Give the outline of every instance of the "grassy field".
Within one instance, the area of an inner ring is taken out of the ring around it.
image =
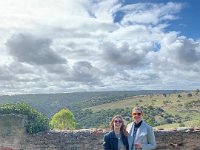
[[[179,123],[169,124],[162,125],[160,126],[156,126],[155,128],[160,130],[161,129],[169,129],[170,130],[175,129],[179,127],[188,127],[199,128],[200,126],[200,119],[198,118],[199,119],[190,120],[192,121],[187,121],[180,125]]]
[[[138,105],[141,106],[152,106],[161,108],[168,113],[174,116],[174,115],[178,115],[184,118],[190,118],[191,121],[185,122],[184,125],[187,126],[192,126],[192,124],[196,124],[200,125],[200,121],[196,121],[200,119],[200,93],[196,94],[196,92],[191,92],[192,96],[188,93],[182,93],[166,95],[154,95],[138,96],[130,97],[126,99],[120,101],[94,106],[86,109],[90,109],[94,112],[98,112],[97,111],[110,109],[121,108],[132,108]],[[177,123],[172,125],[172,124],[159,127],[160,128],[174,128],[181,125]],[[185,106],[189,105],[188,106],[188,107]]]

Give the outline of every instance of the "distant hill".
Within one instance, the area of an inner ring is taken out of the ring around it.
[[[0,103],[11,103],[24,102],[30,104],[34,108],[48,116],[50,118],[58,111],[62,108],[67,108],[71,110],[74,114],[77,125],[77,128],[85,128],[102,127],[106,127],[109,122],[111,117],[116,113],[121,114],[129,121],[131,117],[130,112],[133,106],[139,103],[144,104],[141,106],[147,107],[146,111],[150,112],[148,117],[151,118],[156,115],[154,114],[162,112],[162,116],[167,117],[170,115],[165,112],[161,111],[166,111],[158,107],[163,106],[159,103],[163,101],[170,96],[168,95],[177,94],[183,92],[183,90],[144,90],[140,91],[118,91],[96,92],[89,92],[67,93],[45,94],[35,94],[13,95],[4,95],[0,96]],[[153,123],[151,125],[162,124],[162,121],[156,122],[151,119],[149,121]],[[155,96],[157,96],[156,101],[154,99]],[[148,107],[152,105],[153,103],[153,107]]]
[[[173,93],[177,93],[182,91],[172,90],[142,90],[140,91],[120,91],[90,92],[86,92],[66,93],[44,94],[31,94],[11,95],[1,95],[0,98],[0,103],[8,103],[25,102],[29,104],[33,107],[37,109],[45,114],[50,117],[61,108],[65,107],[69,108],[73,110],[81,107],[84,108],[97,105],[114,101],[118,101],[127,97],[139,95],[160,94],[167,93],[165,94]]]

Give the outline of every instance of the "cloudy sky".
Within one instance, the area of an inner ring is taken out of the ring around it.
[[[200,88],[200,21],[197,16],[200,16],[200,1],[196,0],[173,0],[173,1],[161,0],[69,0],[0,0],[0,94],[39,93],[50,93],[67,92],[90,91],[125,90],[149,90],[164,89],[173,90],[184,89],[188,90]]]

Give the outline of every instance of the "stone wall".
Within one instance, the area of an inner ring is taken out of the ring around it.
[[[23,144],[26,134],[25,133],[25,129],[24,124],[25,126],[26,117],[22,115],[17,115],[10,114],[6,115],[0,115],[0,148],[2,149],[4,146],[4,150],[7,147],[14,147],[16,149],[20,149],[22,144]]]
[[[24,127],[25,118],[23,116],[13,115],[4,115],[0,117],[0,150],[103,150],[102,144],[103,142],[103,135],[108,131],[97,129],[74,130],[72,131],[53,131],[38,133],[33,135],[29,135],[25,134]],[[196,129],[189,128],[184,129],[173,131],[155,131],[156,140],[157,144],[157,150],[200,150],[200,130]]]

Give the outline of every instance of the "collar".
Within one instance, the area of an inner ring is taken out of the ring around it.
[[[141,126],[142,122],[142,119],[137,125],[134,121],[134,127],[139,128]]]
[[[116,138],[115,133],[116,132],[112,131],[110,133],[110,137],[112,138]]]

